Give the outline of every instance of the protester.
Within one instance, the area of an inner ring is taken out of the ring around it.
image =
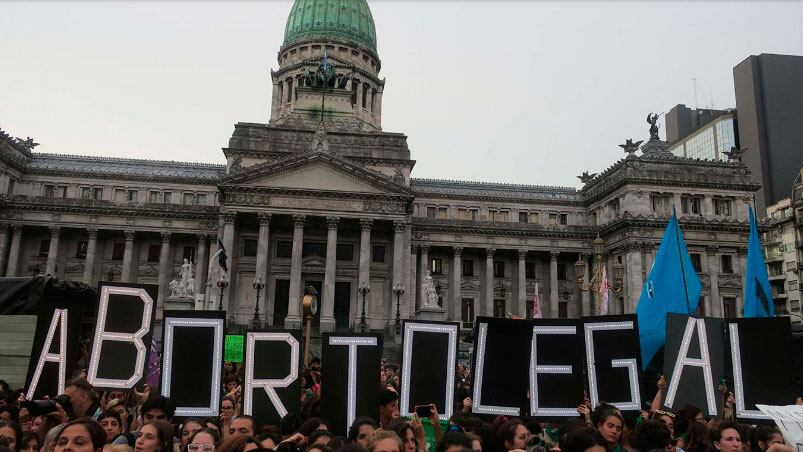
[[[221,399],[220,404],[219,428],[221,428],[227,432],[231,423],[232,419],[238,415],[237,406],[237,402],[232,396],[226,396]]]
[[[168,422],[160,419],[147,421],[139,428],[139,435],[135,443],[135,452],[173,452],[173,446],[174,442],[173,435],[173,426]]]
[[[437,452],[460,452],[464,449],[472,449],[472,441],[465,433],[456,431],[451,431],[444,434],[437,445]]]
[[[504,449],[508,451],[513,450],[524,450],[531,436],[531,434],[524,424],[519,419],[511,418],[500,425],[497,429],[497,437],[498,443],[502,445]]]
[[[383,428],[390,424],[391,421],[399,416],[399,396],[397,392],[386,389],[383,389],[380,394],[379,419],[379,425]]]
[[[95,400],[93,387],[83,378],[78,378],[70,382],[66,385],[64,393],[69,398],[72,411],[75,419],[89,416],[97,420],[102,411],[99,403]]]
[[[588,428],[581,428],[574,431],[568,435],[564,443],[561,447],[561,452],[607,452],[608,443],[596,429]]]
[[[635,437],[632,442],[638,451],[648,451],[656,449],[662,449],[671,452],[674,448],[672,437],[669,429],[661,420],[651,420],[638,425],[631,435]]]
[[[393,432],[388,430],[378,429],[368,438],[368,450],[371,452],[402,452],[403,447],[401,439]]]
[[[22,433],[20,427],[16,422],[8,420],[2,420],[0,423],[0,440],[3,440],[8,448],[15,452],[20,452]]]
[[[66,423],[56,438],[55,443],[54,452],[102,452],[106,439],[106,434],[97,422],[88,418],[82,418]]]
[[[18,407],[14,405],[10,404],[5,404],[0,407],[0,421],[12,421],[19,424],[19,415],[20,411]]]
[[[739,424],[731,421],[722,421],[713,427],[710,432],[710,438],[713,448],[720,452],[742,452],[742,445],[741,428]]]
[[[36,433],[31,431],[23,432],[21,442],[20,452],[39,452],[41,444],[39,439]]]
[[[624,423],[622,416],[618,409],[607,407],[602,405],[592,413],[591,418],[594,423],[595,428],[602,434],[608,444],[609,451],[613,452],[617,452],[621,451],[621,446],[620,441],[622,434]]]
[[[775,426],[758,425],[750,432],[750,447],[753,452],[761,452],[765,451],[774,444],[784,444],[784,439],[779,429]]]
[[[217,430],[211,429],[201,429],[193,433],[187,441],[186,451],[191,452],[214,452],[216,447],[220,444],[221,438]]]
[[[399,436],[403,443],[403,452],[416,452],[416,450],[426,450],[426,441],[421,421],[415,415],[411,421],[401,418],[396,419],[389,424],[388,429],[393,431]],[[416,421],[419,426],[414,426]]]
[[[129,418],[130,414],[126,406],[126,398],[115,398],[108,401],[106,405],[106,410],[112,410],[118,413],[121,423],[121,431],[125,432],[129,431],[130,426],[129,422]]]
[[[368,417],[357,417],[353,422],[348,431],[348,439],[355,444],[367,448],[368,446],[368,439],[373,434],[377,427],[376,421]]]
[[[189,439],[193,436],[195,432],[199,431],[205,428],[205,426],[202,419],[194,418],[190,418],[185,420],[181,426],[180,446],[183,450],[188,443]]]
[[[157,420],[162,421],[166,421],[168,424],[172,422],[175,411],[175,407],[173,403],[170,399],[159,394],[153,394],[148,397],[142,405],[141,412],[144,422],[148,422]]]
[[[256,420],[252,416],[246,415],[239,415],[231,421],[228,431],[228,435],[244,435],[252,438],[259,430],[259,427]]]
[[[249,440],[253,442],[253,438],[250,436],[237,434],[235,435],[230,435],[225,438],[216,449],[216,452],[244,452],[247,444]]]
[[[688,427],[684,436],[683,446],[681,446],[681,440],[677,439],[676,444],[677,448],[687,452],[710,452],[711,447],[708,428],[707,424],[700,422],[692,422]]]
[[[111,443],[116,437],[122,433],[121,421],[118,411],[107,409],[101,413],[98,419],[99,423],[105,432],[106,434],[106,443]]]

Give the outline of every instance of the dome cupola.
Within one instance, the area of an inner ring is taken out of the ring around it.
[[[282,47],[284,48],[300,42],[314,40],[326,40],[339,41],[351,44],[369,51],[376,55],[377,51],[375,26],[371,12],[366,0],[295,0],[287,20],[284,39]]]

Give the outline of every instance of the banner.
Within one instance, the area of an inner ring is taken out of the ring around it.
[[[718,388],[720,384],[725,381],[725,347],[724,320],[711,318],[700,319],[670,312],[667,318],[667,331],[664,358],[664,374],[667,381],[667,390],[664,405],[671,409],[677,409],[688,404],[700,407],[706,417],[718,416],[722,406],[722,395]]]
[[[346,436],[348,428],[356,417],[367,416],[377,420],[379,416],[380,366],[382,355],[382,336],[377,334],[342,334],[328,333],[323,335],[322,348],[322,373],[325,379],[321,387],[321,396],[320,415],[332,423],[334,434]]]
[[[532,323],[532,332],[530,360],[530,415],[551,422],[558,422],[568,417],[577,417],[576,407],[584,401],[585,380],[583,374],[584,343],[581,321],[570,319],[534,319]]]
[[[764,415],[773,420],[780,429],[783,436],[787,444],[792,445],[796,451],[800,451],[803,446],[803,405],[772,406],[768,405],[758,404],[757,407]]]
[[[37,320],[25,385],[26,391],[26,399],[30,400],[41,399],[46,395],[52,397],[63,393],[67,382],[73,374],[78,352],[82,318],[84,314],[84,303],[68,303],[64,302],[52,303],[45,302],[38,307],[37,314]]]
[[[100,390],[129,390],[139,385],[143,381],[150,346],[157,301],[158,285],[153,285],[101,282],[98,291],[97,321],[87,377],[88,382]]]
[[[254,417],[261,423],[278,425],[282,418],[289,413],[298,413],[300,404],[300,395],[301,340],[300,331],[247,331],[245,338],[245,378],[243,394],[243,413]]]
[[[637,318],[636,314],[582,318],[586,353],[586,370],[589,386],[589,397],[593,410],[603,401],[614,405],[622,411],[637,411],[641,410],[640,378],[641,356]]]
[[[452,416],[454,405],[454,389],[459,328],[459,323],[405,321],[403,325],[403,343],[400,404],[399,408],[401,416],[411,416],[416,405],[434,404],[437,408],[440,419],[447,420]],[[413,353],[414,349],[427,351],[427,353]]]
[[[223,342],[225,327],[225,311],[187,311],[164,311],[162,368],[161,375],[161,394],[172,399],[175,406],[175,417],[217,417],[219,413],[223,356]]]

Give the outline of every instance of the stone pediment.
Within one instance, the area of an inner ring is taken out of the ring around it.
[[[279,190],[318,191],[374,195],[413,196],[410,188],[396,183],[390,177],[374,171],[366,169],[348,160],[323,152],[318,151],[295,155],[280,161],[263,163],[250,167],[243,171],[226,176],[221,182],[221,187],[241,187],[274,189]]]

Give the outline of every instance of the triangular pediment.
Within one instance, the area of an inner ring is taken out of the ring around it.
[[[410,188],[396,183],[389,177],[380,173],[365,169],[352,162],[324,152],[310,152],[293,156],[277,162],[270,162],[256,165],[238,173],[225,177],[221,182],[221,186],[243,186],[272,189],[314,191],[326,191],[342,193],[354,193],[398,195],[412,195]]]

